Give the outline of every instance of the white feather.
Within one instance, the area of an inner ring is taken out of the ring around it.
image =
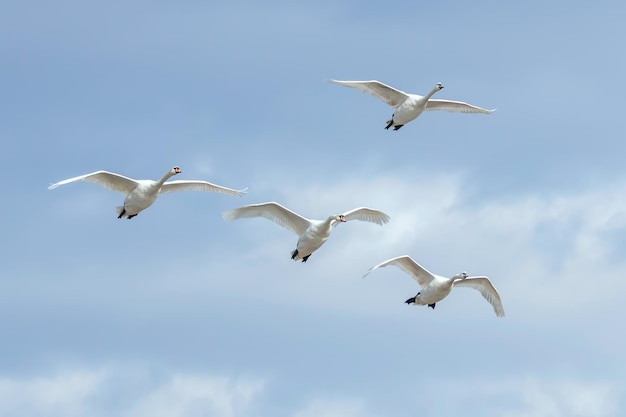
[[[364,277],[376,269],[389,265],[393,265],[399,268],[413,277],[422,288],[415,297],[413,303],[417,305],[432,305],[444,299],[451,291],[453,287],[462,286],[473,288],[479,291],[482,295],[492,306],[497,317],[504,317],[505,313],[502,305],[500,297],[496,289],[488,278],[484,276],[468,277],[466,273],[461,273],[449,278],[447,278],[431,273],[412,259],[412,258],[406,255],[390,259],[374,266],[367,271]]]
[[[460,101],[444,100],[438,99],[431,99],[432,95],[444,88],[441,83],[437,83],[433,89],[425,96],[406,93],[376,80],[362,81],[342,81],[331,79],[327,80],[332,83],[356,89],[372,95],[394,108],[394,112],[391,119],[387,121],[386,129],[392,127],[397,130],[404,125],[418,117],[423,111],[438,110],[443,110],[451,112],[472,113],[480,113],[487,114],[492,113],[496,109],[490,110],[486,109]]]
[[[116,212],[119,217],[131,218],[152,205],[158,196],[163,193],[181,191],[204,191],[217,192],[231,195],[240,196],[244,194],[246,190],[236,190],[216,185],[205,181],[187,180],[165,182],[168,178],[181,172],[179,167],[173,167],[159,180],[137,180],[118,174],[105,171],[99,171],[67,179],[51,185],[47,189],[53,189],[59,186],[78,181],[90,182],[126,195],[123,206],[116,207]]]
[[[370,222],[382,225],[389,221],[389,216],[380,211],[364,207],[353,209],[342,215],[331,215],[325,220],[310,220],[298,214],[275,202],[262,203],[250,205],[223,212],[223,219],[230,221],[242,218],[263,217],[295,233],[298,237],[296,249],[292,253],[292,259],[297,260],[302,259],[304,263],[311,254],[322,246],[329,237],[334,225],[344,221],[357,220]]]

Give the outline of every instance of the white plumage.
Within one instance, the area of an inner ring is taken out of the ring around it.
[[[78,181],[90,182],[126,195],[123,206],[115,207],[119,218],[125,217],[129,219],[136,216],[140,212],[152,205],[158,196],[164,193],[182,191],[205,191],[222,193],[241,197],[247,190],[236,190],[199,180],[181,180],[165,182],[171,177],[181,172],[180,167],[173,167],[159,180],[137,180],[118,174],[106,171],[99,171],[67,179],[51,185],[47,189],[53,189],[59,186]]]
[[[353,220],[365,221],[383,225],[389,221],[389,216],[378,210],[363,207],[354,209],[339,215],[332,215],[324,220],[312,220],[305,218],[281,205],[275,202],[262,203],[250,205],[223,212],[223,219],[230,221],[241,218],[264,217],[293,232],[299,236],[296,249],[292,252],[291,257],[294,261],[302,258],[302,262],[306,262],[311,254],[322,246],[329,237],[333,227],[342,222]]]
[[[438,110],[443,110],[451,112],[474,113],[478,113],[489,114],[496,110],[489,110],[469,104],[464,102],[438,99],[431,99],[432,95],[444,88],[442,83],[437,83],[433,89],[425,96],[406,93],[376,80],[364,81],[342,81],[330,79],[329,82],[347,87],[354,88],[366,93],[370,94],[384,102],[395,109],[391,119],[387,121],[386,130],[393,126],[395,131],[399,129],[404,125],[418,117],[423,111]]]
[[[413,277],[422,288],[415,297],[409,298],[406,302],[407,304],[426,305],[434,309],[436,303],[445,298],[451,291],[453,287],[462,286],[470,287],[479,291],[482,295],[492,306],[497,317],[504,317],[505,313],[502,305],[500,297],[496,289],[488,278],[484,276],[480,276],[468,277],[465,271],[450,278],[446,278],[432,273],[427,270],[416,262],[410,257],[406,255],[390,259],[372,267],[367,272],[364,277],[376,269],[389,265],[393,265],[399,268]]]

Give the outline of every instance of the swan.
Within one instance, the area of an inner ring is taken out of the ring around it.
[[[53,189],[59,186],[78,181],[90,182],[115,191],[126,194],[124,205],[116,208],[118,219],[124,217],[130,219],[136,216],[142,211],[152,205],[159,195],[169,192],[184,191],[204,191],[217,192],[241,197],[246,192],[247,188],[243,190],[235,190],[210,183],[205,181],[193,180],[178,180],[165,182],[171,177],[180,173],[181,169],[176,166],[169,170],[162,178],[156,181],[152,180],[136,180],[119,174],[106,171],[98,171],[64,180],[50,185],[48,189]]]
[[[223,218],[228,221],[243,218],[264,217],[293,232],[299,236],[296,249],[291,254],[291,259],[296,260],[302,259],[302,262],[306,262],[313,252],[320,248],[330,236],[333,227],[342,222],[353,220],[366,221],[382,225],[389,221],[389,216],[381,211],[363,207],[357,208],[339,215],[331,215],[324,220],[309,220],[275,202],[254,204],[223,212]]]
[[[343,81],[328,79],[329,82],[340,85],[357,89],[361,91],[372,95],[389,105],[395,109],[391,119],[387,121],[386,129],[393,127],[395,132],[396,131],[419,116],[423,111],[438,110],[443,110],[451,112],[475,113],[491,114],[495,109],[489,110],[472,105],[464,102],[447,100],[430,99],[435,93],[444,88],[443,83],[437,83],[433,89],[425,96],[403,92],[376,80],[364,81]]]
[[[497,317],[503,317],[505,315],[499,294],[488,278],[484,276],[478,276],[468,277],[466,272],[460,273],[448,278],[433,274],[417,263],[410,257],[405,255],[390,259],[370,268],[363,277],[377,269],[389,265],[393,265],[399,268],[413,277],[422,288],[417,295],[406,300],[404,303],[418,305],[426,305],[434,309],[436,304],[447,296],[451,291],[453,287],[462,286],[470,287],[478,290],[487,301],[492,305]]]

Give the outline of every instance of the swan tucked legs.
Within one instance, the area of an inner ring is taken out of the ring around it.
[[[295,249],[291,254],[291,259],[295,261],[299,254],[299,253],[298,249]],[[302,263],[307,262],[308,258],[312,255],[310,254],[307,255],[303,257],[302,258]]]
[[[387,130],[392,126],[394,126],[394,129],[392,130],[396,131],[405,125],[394,125],[394,123],[393,116],[394,118],[395,114],[393,114],[391,119],[385,122],[387,123],[387,124],[385,128]]]

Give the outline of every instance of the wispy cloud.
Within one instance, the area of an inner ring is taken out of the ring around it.
[[[72,371],[53,376],[15,379],[11,378],[0,378],[0,416],[59,416],[65,416],[69,417],[76,416],[92,415],[89,405],[90,400],[105,381],[105,375],[98,371]]]
[[[61,372],[52,376],[36,376],[32,378],[0,378],[0,416],[44,416],[54,417],[91,416],[166,417],[201,416],[230,417],[249,416],[251,405],[263,390],[265,384],[261,379],[230,378],[217,376],[176,374],[156,384],[147,373],[109,370],[105,371],[81,370]]]
[[[616,381],[574,378],[553,378],[536,375],[530,375],[513,378],[490,378],[480,377],[469,380],[456,378],[452,380],[437,379],[421,392],[421,404],[436,415],[448,412],[455,415],[464,409],[464,415],[488,417],[614,417],[620,415],[620,400],[624,391],[623,383]]]
[[[449,380],[435,379],[421,389],[413,404],[387,404],[388,399],[348,396],[339,392],[330,396],[299,393],[305,401],[290,401],[291,405],[278,407],[267,403],[266,399],[271,395],[271,386],[262,378],[238,378],[201,374],[176,373],[160,378],[150,372],[133,369],[110,369],[104,370],[92,370],[64,371],[52,376],[34,376],[30,378],[0,378],[0,416],[23,417],[37,416],[60,417],[83,416],[106,417],[112,416],[133,417],[185,417],[198,416],[229,417],[270,416],[283,415],[293,417],[375,417],[386,414],[378,410],[401,410],[417,406],[428,415],[439,415],[444,412],[469,416],[538,417],[616,417],[619,413],[623,386],[613,381],[573,379],[549,379],[531,376],[514,379]]]
[[[510,396],[517,396],[521,404],[517,407],[511,407],[503,413],[503,417],[612,417],[618,415],[618,405],[621,394],[619,386],[614,383],[600,381],[562,380],[552,381],[532,379],[529,379],[506,384]]]
[[[247,416],[251,405],[261,391],[264,385],[262,381],[236,380],[234,381],[228,378],[200,376],[176,375],[168,381],[141,399],[126,413],[129,417],[133,416],[144,417],[181,417],[193,415],[209,415],[219,417],[228,417]]]
[[[464,176],[442,174],[418,182],[391,175],[371,180],[349,178],[326,185],[298,191],[296,185],[287,188],[283,203],[306,216],[318,218],[362,205],[378,208],[391,215],[391,222],[383,227],[355,222],[339,225],[329,240],[306,264],[293,267],[288,255],[295,246],[297,237],[264,219],[240,220],[232,225],[232,239],[240,239],[238,249],[248,262],[239,266],[241,274],[274,274],[282,278],[298,267],[298,282],[313,278],[325,292],[325,309],[334,298],[344,308],[375,309],[380,302],[346,306],[345,300],[350,291],[363,284],[358,279],[371,265],[391,257],[407,253],[437,274],[450,275],[465,270],[472,274],[488,274],[501,293],[505,305],[531,320],[538,315],[567,312],[576,314],[586,301],[590,279],[602,280],[603,284],[593,289],[597,298],[612,300],[618,288],[626,289],[626,284],[620,277],[626,273],[626,264],[614,255],[619,249],[620,235],[625,240],[626,186],[609,186],[556,197],[528,194],[502,200],[468,201],[463,192]],[[271,290],[275,285],[259,284],[252,293],[274,301],[284,298],[307,304],[306,296],[294,297],[289,283],[279,292]],[[368,284],[382,291],[392,281],[387,279],[386,284]],[[235,269],[226,260],[222,259],[223,271]],[[533,312],[526,308],[527,300],[533,298]],[[313,294],[314,303],[318,302],[320,294]],[[401,274],[381,270],[378,274]],[[298,292],[302,287],[297,285],[292,288]],[[218,285],[231,285],[223,280]],[[257,285],[249,280],[247,285]]]

